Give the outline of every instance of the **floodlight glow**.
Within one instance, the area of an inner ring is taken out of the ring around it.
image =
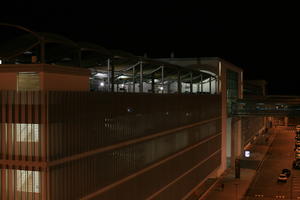
[[[0,64],[2,64],[2,60],[0,60]]]
[[[100,82],[100,86],[103,87],[104,86],[104,82]]]
[[[165,89],[163,87],[159,87],[160,91],[161,90]]]

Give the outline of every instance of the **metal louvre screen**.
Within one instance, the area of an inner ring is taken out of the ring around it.
[[[146,199],[150,197],[154,199],[171,199],[173,200],[180,199],[185,195],[212,171],[218,167],[220,163],[220,148],[219,150],[221,139],[219,136],[211,140],[188,151],[183,154],[148,171],[112,189],[100,194],[92,199],[95,200],[118,199],[132,199],[130,200]],[[178,177],[187,172],[189,170],[191,171],[164,190],[157,194],[155,193]]]
[[[119,93],[81,92],[64,92],[52,91],[48,92],[30,91],[0,91],[0,129],[1,139],[0,143],[1,199],[40,199],[44,200],[103,199],[143,199],[153,195],[157,198],[171,198],[173,192],[179,198],[184,195],[220,164],[221,136],[221,95],[169,94],[147,94],[137,93],[133,94]],[[187,185],[180,189],[181,182]],[[191,179],[186,177],[192,177],[196,172],[197,176]]]
[[[54,160],[77,154],[131,139],[140,137],[182,126],[187,125],[220,116],[220,111],[221,107],[220,96],[216,95],[164,95],[142,94],[117,94],[93,92],[49,92],[48,116],[49,126],[49,149],[50,159]]]
[[[46,142],[44,137],[46,133],[45,129],[46,121],[44,113],[45,113],[45,94],[38,92],[22,91],[18,92],[14,91],[0,91],[0,100],[1,104],[0,111],[0,132],[1,138],[0,143],[1,161],[1,184],[0,193],[1,199],[45,199],[46,193],[43,182],[46,182],[44,170],[39,163],[46,162]]]
[[[3,169],[5,168],[0,169],[1,187],[0,193],[3,200],[9,199],[13,199],[36,200],[44,200],[46,195],[45,188],[42,187],[42,183],[46,182],[45,177],[45,172],[41,171],[38,169],[31,169],[28,167],[23,169]]]
[[[42,106],[41,101],[42,95],[38,92],[6,92],[2,91],[0,94],[1,110],[0,120],[1,146],[0,150],[2,159],[24,160],[28,161],[37,160],[41,160],[42,154],[42,143],[43,141],[41,136],[43,127],[42,120],[41,112]]]
[[[49,111],[48,115],[49,125],[49,154],[52,161],[64,161],[64,158],[74,158],[74,161],[59,164],[50,168],[51,191],[52,199],[72,199],[83,198],[87,195],[139,172],[150,166],[154,165],[162,160],[211,137],[221,132],[221,106],[220,95],[180,95],[124,94],[73,92],[49,92]],[[183,156],[181,161],[188,164],[179,170],[174,170],[176,174],[167,174],[168,168],[172,171],[175,166],[182,166],[178,163],[172,165],[162,164],[169,167],[156,171],[154,167],[152,175],[141,174],[139,177],[147,176],[141,179],[139,183],[134,181],[134,186],[131,180],[122,184],[116,192],[114,188],[108,193],[99,195],[99,199],[119,199],[132,187],[138,190],[129,192],[135,196],[126,199],[142,199],[150,195],[173,179],[189,170],[203,160],[210,156],[221,148],[220,139],[212,139],[210,145],[204,145],[199,153],[198,160],[191,164],[187,163],[190,157],[185,160]],[[118,144],[128,143],[129,144],[101,153],[95,153],[80,159],[76,158],[79,154],[113,146]],[[173,130],[170,134],[129,145],[130,141],[146,137],[168,130]],[[152,187],[150,183],[154,183],[151,179],[159,177],[161,173],[166,173],[165,183],[156,184]],[[147,192],[137,187],[141,184],[146,184]],[[212,120],[199,126],[195,124],[207,120]],[[121,194],[117,197],[107,197],[115,193]],[[178,131],[174,130],[178,127],[183,127],[191,125]],[[215,163],[210,170],[215,169],[219,162]],[[189,184],[188,189],[194,188],[195,184]],[[203,171],[206,177],[210,171]],[[185,189],[182,193],[189,192]],[[216,149],[210,150],[213,146]]]
[[[220,132],[206,132],[204,128],[208,128],[216,125],[216,121],[211,122],[213,123],[206,124],[162,137],[111,151],[94,155],[86,158],[54,167],[50,169],[51,173],[52,193],[56,199],[64,199],[70,195],[74,198],[84,196],[95,191],[100,188],[113,183],[140,170],[165,158],[183,150],[191,146],[196,145],[203,140],[201,151],[198,156],[199,162],[209,156],[221,147],[220,138]],[[195,160],[189,156],[185,162],[187,163],[190,159]],[[160,173],[156,174],[152,175],[158,178]],[[76,176],[69,173],[76,171]],[[78,183],[84,183],[80,187],[78,187]],[[186,168],[192,167],[192,165],[187,165]],[[211,169],[215,169],[213,165]],[[180,174],[180,171],[176,170],[179,174]],[[182,169],[183,171],[188,169]]]

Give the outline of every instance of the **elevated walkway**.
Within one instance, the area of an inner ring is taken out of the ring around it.
[[[253,98],[239,99],[236,101],[232,103],[231,115],[234,116],[290,116],[300,116],[300,97],[296,96],[267,96],[263,97],[257,97]]]

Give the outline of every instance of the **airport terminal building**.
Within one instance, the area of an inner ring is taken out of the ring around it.
[[[1,199],[38,199],[42,200],[75,199],[91,199],[95,200],[118,199],[196,199],[200,196],[197,189],[209,178],[218,178],[227,168],[235,167],[235,161],[243,152],[244,146],[256,135],[265,129],[266,119],[262,117],[244,119],[231,115],[231,105],[235,100],[243,98],[244,85],[242,69],[218,57],[200,58],[165,58],[153,59],[136,56],[120,50],[108,50],[98,45],[86,43],[77,43],[58,35],[47,33],[36,33],[22,27],[11,25],[3,25],[10,28],[20,29],[24,33],[0,46],[0,160],[0,193]],[[261,86],[253,83],[247,91],[260,91]]]

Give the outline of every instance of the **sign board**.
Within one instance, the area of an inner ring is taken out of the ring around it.
[[[245,157],[250,157],[250,151],[249,150],[245,150],[244,153]]]

